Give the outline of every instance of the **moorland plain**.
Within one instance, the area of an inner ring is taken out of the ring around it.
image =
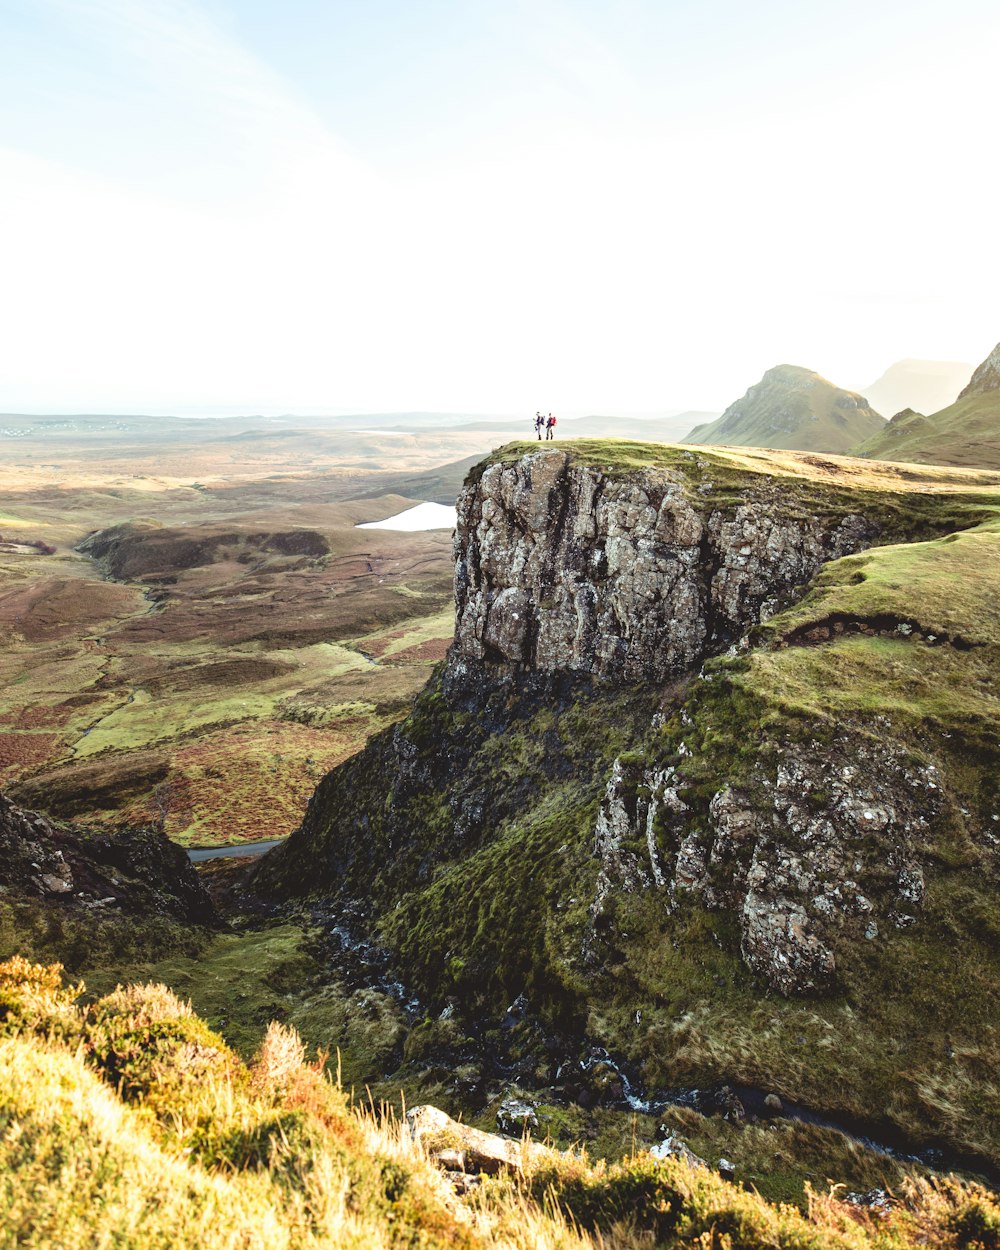
[[[34,807],[93,823],[154,822],[182,843],[209,845],[279,836],[293,829],[318,778],[406,710],[451,638],[451,537],[446,530],[410,533],[355,529],[359,523],[387,518],[422,500],[453,501],[469,459],[485,449],[483,433],[436,431],[419,434],[309,430],[254,433],[231,422],[138,418],[3,419],[0,466],[6,486],[0,518],[0,627],[6,642],[0,662],[0,783]]]

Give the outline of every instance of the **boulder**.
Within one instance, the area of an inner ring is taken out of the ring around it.
[[[454,1120],[442,1111],[428,1104],[409,1109],[406,1118],[411,1137],[423,1147],[429,1156],[450,1172],[496,1174],[502,1171],[522,1172],[528,1164],[541,1162],[555,1154],[551,1149],[529,1140],[517,1141],[479,1130]]]
[[[649,1152],[651,1156],[658,1159],[673,1158],[680,1158],[691,1166],[708,1167],[706,1161],[694,1153],[683,1140],[672,1135],[654,1145]]]
[[[496,1122],[499,1133],[506,1137],[523,1137],[525,1130],[538,1129],[538,1121],[534,1103],[511,1096],[502,1102],[496,1114]]]

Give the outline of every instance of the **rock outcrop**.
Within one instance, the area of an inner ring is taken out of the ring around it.
[[[406,1111],[406,1122],[412,1139],[421,1144],[427,1153],[450,1173],[495,1174],[505,1171],[522,1172],[527,1165],[544,1163],[558,1153],[525,1137],[519,1140],[488,1133],[456,1121],[434,1106],[422,1105]]]
[[[591,917],[599,933],[609,900],[618,891],[657,890],[667,910],[695,897],[711,910],[731,912],[738,920],[743,961],[769,985],[786,996],[829,987],[836,973],[835,946],[845,931],[856,941],[878,942],[890,927],[903,928],[915,923],[923,901],[924,880],[920,851],[924,837],[943,806],[940,779],[934,766],[917,767],[893,747],[842,733],[832,745],[788,745],[775,768],[759,765],[739,788],[727,785],[717,791],[708,806],[708,822],[699,821],[681,799],[674,768],[653,770],[616,760],[596,825],[594,847],[602,865]]]
[[[521,1103],[501,1105],[503,1127],[549,1123],[547,1106],[643,1110],[657,1090],[765,1089],[779,1105],[812,1107],[860,1123],[888,1117],[983,1153],[995,1115],[974,1078],[995,1056],[998,847],[995,596],[969,597],[979,634],[952,633],[950,600],[992,558],[991,499],[927,490],[918,476],[812,457],[751,455],[609,443],[501,451],[472,473],[460,501],[455,549],[457,634],[448,658],[406,717],[321,781],[299,830],[257,866],[253,883],[266,898],[310,898],[311,915],[370,954],[416,1019],[409,1062],[428,1060],[450,1110],[482,1113],[514,1090]],[[948,1089],[970,1129],[953,1130],[917,1090]],[[453,1172],[470,1165],[462,1142],[441,1140]],[[941,535],[914,557],[901,544]],[[491,1167],[517,1162],[509,1141]],[[820,572],[824,560],[865,551]],[[741,1119],[740,1095],[723,1113]]]
[[[92,831],[54,823],[38,813],[22,810],[0,793],[0,888],[5,898],[36,899],[74,909],[81,913],[122,913],[146,918],[159,914],[192,924],[211,924],[215,918],[214,907],[184,851],[156,830]]]
[[[568,890],[587,893],[591,922],[577,933],[574,950],[591,953],[611,894],[653,890],[669,904],[682,892],[703,891],[706,905],[740,912],[743,959],[773,985],[789,993],[827,983],[833,974],[823,899],[837,889],[867,925],[871,891],[857,881],[846,848],[873,831],[849,804],[800,830],[800,808],[782,799],[790,785],[761,773],[753,809],[739,816],[739,794],[719,799],[711,827],[692,820],[668,767],[643,771],[604,753],[615,736],[602,727],[614,720],[618,742],[640,742],[657,707],[669,702],[708,656],[726,651],[796,594],[825,561],[870,547],[902,511],[861,491],[725,468],[700,452],[665,449],[653,462],[622,471],[555,448],[499,457],[474,474],[459,500],[455,549],[456,637],[445,668],[405,721],[372,740],[365,752],[324,778],[299,829],[255,871],[259,888],[282,896],[323,893],[382,917],[421,964],[423,991],[443,995],[431,947],[411,933],[473,929],[482,951],[440,950],[462,985],[499,983],[498,995],[520,992],[509,970],[487,953],[495,940],[513,944],[544,922],[523,895],[512,907],[525,913],[523,933],[451,917],[436,875],[467,863],[477,879],[467,905],[482,917],[497,909],[491,890],[510,891],[514,876],[500,858],[499,845],[523,838],[548,787],[574,778],[575,788],[560,817],[571,829],[586,818],[597,869],[567,859]],[[788,757],[814,792],[840,784],[811,776],[821,764]],[[878,897],[870,906],[883,925],[893,909]],[[875,801],[860,796],[855,805],[865,812]],[[526,730],[538,717],[551,728]]]
[[[468,660],[524,670],[578,672],[603,680],[635,683],[668,681],[695,666],[706,654],[726,647],[771,613],[828,560],[866,548],[879,534],[879,525],[858,512],[822,516],[805,515],[768,484],[734,505],[720,506],[711,499],[712,481],[696,483],[682,469],[656,468],[638,476],[621,476],[574,462],[567,453],[544,451],[489,466],[476,483],[459,497],[456,537],[456,637],[449,663],[452,668]]]

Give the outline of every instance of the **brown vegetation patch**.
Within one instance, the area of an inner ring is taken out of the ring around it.
[[[235,687],[252,685],[268,681],[295,671],[295,665],[273,660],[248,657],[230,659],[209,663],[175,668],[164,674],[144,682],[145,688],[154,693],[189,690],[205,686]]]
[[[78,548],[99,562],[112,576],[125,580],[141,579],[153,575],[172,574],[220,562],[249,559],[266,554],[318,558],[330,553],[330,544],[322,534],[310,529],[297,529],[275,532],[246,532],[205,528],[173,529],[147,523],[128,523],[92,533]]]
[[[142,604],[136,590],[116,585],[73,578],[55,578],[35,582],[27,586],[20,585],[0,593],[0,632],[19,634],[28,642],[51,640],[74,637],[135,610]]]
[[[62,743],[62,735],[55,733],[28,733],[8,732],[0,734],[0,785],[6,785],[9,781],[22,776],[50,758],[57,752]]]
[[[379,638],[365,640],[363,651],[364,654],[376,659],[381,658],[392,642],[404,638],[407,634],[402,630],[395,630]]]
[[[10,787],[11,797],[21,805],[60,817],[86,815],[94,817],[106,810],[115,811],[131,798],[151,796],[153,790],[167,775],[169,761],[166,755],[154,752],[136,751],[121,755],[102,756],[96,760],[69,764],[36,774]]]
[[[298,825],[314,788],[324,774],[363,746],[370,723],[356,719],[323,729],[287,722],[266,721],[220,730],[178,746],[170,757],[166,790],[166,831],[173,837],[195,845],[215,845],[282,837]],[[152,787],[124,810],[127,818],[143,824],[155,819],[161,814]]]
[[[397,652],[387,662],[391,664],[412,663],[418,661],[429,661],[435,663],[444,659],[452,642],[451,638],[429,639],[424,642]]]
[[[73,709],[64,703],[55,707],[40,705],[33,705],[12,710],[0,717],[0,723],[13,725],[21,732],[54,726],[63,726],[73,714]]]

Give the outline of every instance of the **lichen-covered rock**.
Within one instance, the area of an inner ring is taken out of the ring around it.
[[[502,1101],[496,1115],[498,1132],[503,1136],[521,1138],[526,1131],[538,1128],[538,1119],[534,1103],[519,1097],[508,1097]]]
[[[456,639],[451,662],[482,661],[495,666],[584,672],[607,681],[662,681],[687,671],[710,650],[717,650],[742,636],[750,626],[774,612],[791,591],[813,576],[824,561],[868,547],[878,534],[878,526],[859,514],[811,516],[784,504],[780,493],[755,499],[750,489],[740,503],[716,504],[678,469],[651,467],[640,475],[620,479],[593,466],[576,464],[566,452],[547,450],[492,465],[459,497],[456,536]]]
[[[667,880],[660,858],[655,831],[661,809],[667,808],[673,818],[680,818],[687,809],[671,785],[674,770],[647,771],[637,762],[626,763],[620,758],[615,760],[598,816],[595,830],[594,849],[601,865],[591,917],[595,921],[601,917],[607,897],[618,889],[631,893],[644,888],[666,886]]]
[[[594,851],[602,865],[592,918],[597,924],[613,890],[658,889],[668,910],[686,893],[693,893],[711,909],[733,911],[739,920],[743,961],[774,988],[787,996],[827,987],[835,978],[838,936],[876,942],[890,926],[905,927],[917,921],[925,884],[920,852],[931,822],[939,816],[943,801],[935,768],[910,762],[897,748],[858,734],[843,734],[828,746],[787,744],[773,771],[760,764],[741,786],[724,785],[709,802],[708,820],[696,820],[677,792],[680,783],[673,769],[650,770],[616,761],[595,830]],[[648,864],[635,848],[648,844]]]

